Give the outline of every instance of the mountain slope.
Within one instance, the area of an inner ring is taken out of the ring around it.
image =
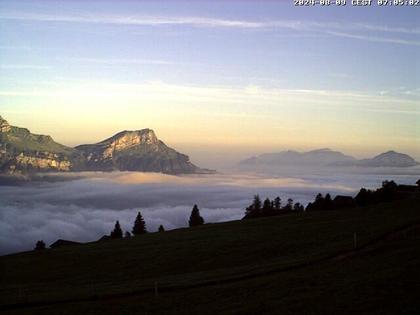
[[[0,265],[4,269],[0,291],[0,312],[7,314],[184,314],[256,314],[264,310],[264,314],[338,314],[354,314],[356,309],[359,313],[380,314],[416,314],[420,306],[418,291],[420,253],[419,240],[420,204],[417,198],[343,211],[320,211],[308,212],[304,216],[293,214],[283,216],[206,225],[191,229],[181,229],[159,233],[151,233],[131,238],[63,247],[43,251],[22,253],[0,257]],[[357,249],[353,240],[357,232]]]
[[[32,134],[28,129],[16,127],[9,125],[7,121],[0,116],[0,171],[12,173],[16,172],[37,171],[70,171],[76,164],[80,164],[80,154],[74,149],[60,144],[56,142],[49,136]]]
[[[346,155],[340,152],[331,150],[326,148],[327,149],[322,149],[305,152],[289,151],[285,151],[274,153],[263,154],[240,162],[240,166],[256,166],[260,165],[267,166],[296,165],[304,165],[313,166],[311,165],[322,166],[338,163],[347,163],[357,161],[354,157]]]
[[[147,129],[132,131],[123,131],[110,138],[96,144],[82,145],[72,148],[57,143],[49,136],[32,134],[28,129],[11,126],[7,121],[0,117],[0,172],[11,174],[33,172],[56,171],[130,171],[161,172],[171,174],[206,173],[211,173],[211,171],[199,168],[190,162],[189,157],[167,146],[157,138],[153,130]]]
[[[407,154],[400,153],[393,151],[389,151],[378,155],[373,158],[358,160],[351,156],[349,156],[337,151],[333,151],[329,149],[320,149],[307,152],[288,151],[284,151],[276,153],[269,153],[250,158],[239,162],[239,166],[247,168],[254,167],[299,166],[323,166],[327,167],[332,166],[351,166],[374,167],[410,167],[418,165],[420,164]]]
[[[374,158],[368,159],[359,160],[356,164],[360,166],[377,167],[409,167],[418,165],[419,163],[413,159],[413,158],[406,154],[399,153],[394,151],[390,151],[383,153],[376,156]]]
[[[86,165],[87,169],[92,170],[113,171],[111,170],[130,171],[148,171],[168,173],[172,174],[187,173],[194,173],[203,171],[191,163],[188,156],[180,153],[167,146],[160,140],[156,136],[153,130],[148,129],[133,131],[124,131],[117,134],[110,138],[96,144],[84,145],[77,146],[76,149],[82,153],[86,160]]]

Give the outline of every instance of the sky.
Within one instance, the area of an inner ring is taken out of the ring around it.
[[[13,125],[29,128],[32,132],[51,135],[56,141],[70,146],[97,142],[122,130],[153,128],[160,139],[177,150],[190,155],[193,161],[203,167],[215,167],[260,153],[291,149],[306,150],[327,147],[360,157],[369,157],[390,149],[407,153],[420,160],[420,7],[340,7],[294,7],[292,1],[13,1],[0,1],[0,114]]]

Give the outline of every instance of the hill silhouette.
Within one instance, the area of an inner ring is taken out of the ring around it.
[[[150,233],[126,239],[119,239],[17,254],[0,257],[0,265],[3,271],[0,292],[0,310],[5,314],[79,313],[126,314],[138,313],[181,314],[188,312],[205,314],[240,312],[251,314],[262,310],[267,313],[347,313],[360,312],[379,313],[388,312],[409,313],[420,306],[415,287],[420,275],[417,267],[420,262],[420,197],[417,193],[406,199],[346,210],[315,211],[217,224],[208,224],[189,229],[181,229],[159,233]]]

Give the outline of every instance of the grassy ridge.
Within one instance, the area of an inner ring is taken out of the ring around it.
[[[275,305],[282,306],[281,295],[287,295],[287,290],[298,291],[291,298],[306,297],[312,278],[311,274],[331,282],[326,288],[330,286],[345,290],[346,283],[353,281],[345,275],[338,276],[349,262],[325,262],[286,272],[275,272],[287,267],[293,267],[304,263],[313,262],[353,249],[353,233],[357,232],[358,246],[362,246],[394,230],[420,221],[420,200],[418,196],[407,200],[350,210],[318,212],[208,225],[192,229],[183,229],[161,233],[154,233],[128,240],[119,240],[53,249],[42,252],[32,252],[0,257],[1,284],[0,291],[0,305],[31,302],[73,300],[127,293],[127,312],[132,313],[131,304],[150,311],[157,307],[166,307],[169,313],[173,304],[181,312],[184,306],[179,300],[187,292],[205,304],[215,304],[215,310],[228,311],[222,306],[231,299],[240,304],[235,309],[249,310],[260,302],[270,309]],[[388,264],[383,260],[389,253],[381,252],[376,256],[367,255],[364,259],[357,257],[355,261],[359,260],[361,274],[370,279],[371,268],[369,264]],[[406,267],[407,260],[403,260],[404,255],[414,254],[419,258],[419,250],[412,251],[417,240],[414,236],[407,248],[395,246],[391,250],[397,252],[401,248],[401,255],[393,255],[389,261]],[[50,309],[57,311],[76,307],[93,311],[103,304],[93,301],[81,303],[61,304]],[[204,286],[193,290],[187,287],[216,280],[221,282],[216,287],[225,294],[218,296],[211,287]],[[164,294],[157,305],[151,296],[156,281]],[[129,295],[146,295],[147,301],[133,302]],[[248,286],[257,292],[252,298],[240,299],[242,295],[247,296]],[[267,283],[277,283],[274,288],[280,295],[273,293]],[[252,274],[256,276],[239,282],[241,277]],[[298,277],[304,286],[288,279]],[[178,288],[165,294],[165,288]],[[236,292],[228,297],[226,292]],[[238,277],[237,281],[225,282]]]

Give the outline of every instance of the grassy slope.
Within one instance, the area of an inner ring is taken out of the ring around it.
[[[75,151],[73,149],[60,144],[55,142],[51,137],[42,135],[31,134],[28,130],[24,128],[12,127],[10,132],[6,133],[0,135],[2,142],[10,146],[17,152],[34,152],[38,151],[45,152],[57,153],[66,154],[71,154]]]
[[[332,260],[319,260],[353,248],[353,232],[357,232],[359,246],[363,245],[392,231],[420,220],[420,203],[418,198],[367,208],[346,211],[314,212],[299,216],[293,215],[240,222],[208,225],[191,230],[184,229],[162,233],[155,233],[129,240],[112,241],[99,244],[89,244],[39,252],[34,252],[0,257],[1,284],[0,291],[0,305],[23,302],[71,300],[120,293],[129,295],[102,301],[77,302],[27,309],[28,314],[38,311],[42,313],[63,311],[86,313],[98,311],[105,314],[121,313],[139,310],[162,313],[185,312],[189,310],[193,313],[215,313],[228,312],[233,309],[252,314],[259,310],[270,312],[277,310],[284,312],[349,312],[353,310],[390,311],[404,307],[407,312],[420,303],[413,299],[419,282],[420,248],[419,233],[411,233],[404,239],[385,243],[380,247],[340,261]],[[282,272],[281,268],[297,266],[312,261],[319,261],[315,264]],[[155,280],[159,283],[161,294],[159,298],[153,298],[153,288]],[[202,284],[209,280],[221,280],[219,284],[190,288],[195,284]],[[245,275],[256,275],[250,278],[228,282],[222,281]],[[22,314],[25,310],[10,311],[14,314]]]

